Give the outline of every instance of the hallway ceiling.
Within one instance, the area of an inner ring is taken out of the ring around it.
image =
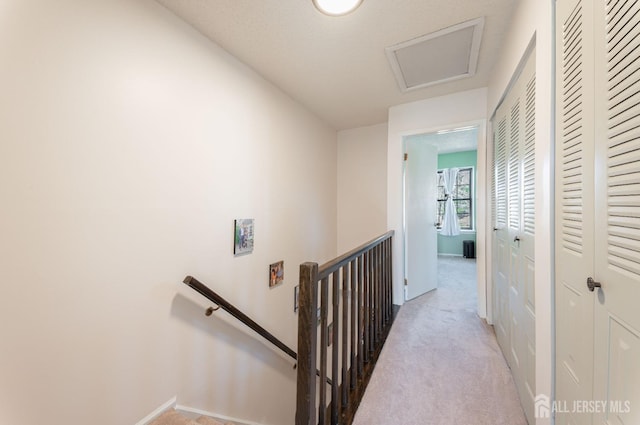
[[[354,13],[341,17],[329,17],[317,11],[310,0],[157,0],[219,45],[298,101],[334,128],[339,130],[387,122],[388,108],[399,104],[486,86],[501,46],[514,6],[520,0],[366,0]],[[400,90],[384,49],[479,17],[485,18],[476,74],[470,77],[406,92]]]

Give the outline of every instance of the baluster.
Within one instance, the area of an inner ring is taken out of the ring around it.
[[[339,323],[340,313],[339,309],[340,303],[340,274],[339,269],[332,274],[332,284],[333,288],[332,295],[332,302],[333,306],[332,317],[332,327],[333,331],[331,345],[332,343],[332,370],[331,377],[332,381],[331,390],[331,425],[337,425],[338,421],[339,401],[339,350],[340,346],[339,342],[340,322]]]
[[[385,303],[384,307],[385,313],[385,323],[389,323],[390,319],[391,319],[390,314],[390,308],[389,308],[391,301],[391,295],[389,285],[389,269],[388,265],[389,257],[389,239],[387,239],[384,244],[385,249],[384,264],[385,288]]]
[[[326,383],[327,379],[327,357],[328,335],[327,319],[328,311],[328,277],[321,280],[320,288],[321,296],[320,306],[321,310],[320,333],[320,376],[319,397],[318,416],[320,425],[326,425],[327,395]]]
[[[364,306],[364,361],[367,362],[369,361],[369,352],[370,344],[369,346],[370,334],[370,320],[371,316],[370,311],[370,251],[364,252],[364,268],[365,272],[364,281],[364,294],[363,292]]]
[[[392,240],[390,237],[387,244],[387,282],[389,298],[388,307],[388,311],[389,321],[393,320],[393,297],[392,274]]]
[[[350,264],[350,269],[351,309],[351,338],[350,361],[350,369],[351,373],[350,378],[350,389],[354,390],[357,377],[357,366],[356,362],[357,346],[357,309],[359,304],[357,301],[360,293],[357,290],[357,259],[354,259]]]
[[[375,330],[373,321],[374,311],[374,300],[373,296],[374,294],[373,290],[374,286],[374,258],[373,251],[371,250],[368,252],[369,256],[369,275],[368,284],[369,290],[368,297],[369,299],[367,319],[369,324],[368,328],[369,332],[368,339],[368,357],[371,361],[371,354],[374,350],[374,336]]]
[[[383,323],[385,329],[388,320],[388,316],[387,305],[388,301],[387,286],[386,264],[387,246],[385,240],[381,245],[382,255],[381,269],[382,283],[382,303],[381,307]]]
[[[363,372],[364,358],[364,288],[364,269],[365,271],[364,262],[364,254],[359,257],[358,262],[358,312],[357,310],[358,317],[357,324],[358,330],[357,334],[358,342],[358,376],[362,377]]]
[[[349,271],[349,264],[345,264],[345,266],[341,268],[342,272],[342,341],[341,345],[342,363],[342,380],[341,384],[342,392],[342,408],[344,409],[348,402],[348,390],[349,386],[348,382],[349,378],[348,369],[349,365],[348,361],[349,347],[349,340],[348,336],[349,330],[349,280],[350,276]]]
[[[376,263],[375,280],[376,287],[375,316],[375,330],[376,328],[375,336],[376,350],[380,340],[381,332],[382,319],[381,308],[380,309],[381,303],[382,276],[381,269],[381,246],[377,245],[375,248]]]

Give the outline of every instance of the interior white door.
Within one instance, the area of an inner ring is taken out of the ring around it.
[[[405,254],[406,262],[405,266],[406,290],[406,300],[412,299],[436,288],[437,284],[437,239],[436,216],[437,176],[437,161],[438,155],[436,146],[431,144],[414,140],[408,140],[405,147],[407,156],[405,163]]]
[[[536,319],[535,298],[535,198],[536,194],[535,181],[535,145],[536,135],[535,131],[536,87],[535,61],[536,55],[534,50],[523,74],[526,78],[522,96],[523,102],[523,143],[521,153],[522,180],[521,203],[522,216],[519,235],[520,267],[518,271],[521,291],[518,301],[520,314],[521,330],[519,337],[522,349],[521,360],[521,375],[518,381],[520,395],[529,423],[534,423],[534,405],[536,394],[535,323]]]
[[[509,349],[510,323],[508,282],[509,270],[507,217],[508,213],[507,182],[507,154],[508,150],[507,139],[507,120],[506,113],[496,116],[494,136],[494,148],[495,214],[493,235],[494,307],[494,324],[497,338],[509,363],[510,363]]]
[[[495,314],[494,321],[498,342],[511,369],[528,422],[534,422],[535,376],[535,262],[534,258],[535,238],[535,92],[536,88],[535,69],[535,48],[528,55],[519,75],[497,111],[494,121],[494,215],[493,257]]]
[[[556,165],[556,395],[557,400],[571,407],[577,401],[593,399],[593,353],[594,295],[588,291],[586,281],[594,272],[594,194],[593,71],[593,41],[594,9],[592,1],[568,0],[557,2],[557,62]],[[590,425],[592,421],[590,413],[569,408],[556,412],[557,425],[580,424]]]
[[[602,285],[590,294],[595,303],[594,365],[594,398],[606,403],[607,408],[594,412],[594,424],[640,424],[640,159],[640,77],[640,0],[612,1],[597,0],[596,5],[595,56],[597,60],[595,66],[595,247],[596,269],[594,280]]]

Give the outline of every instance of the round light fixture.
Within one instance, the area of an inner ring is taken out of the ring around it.
[[[361,4],[363,0],[312,0],[317,9],[323,13],[332,16],[340,16],[345,15],[355,10]]]

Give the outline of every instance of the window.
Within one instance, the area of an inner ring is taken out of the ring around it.
[[[460,168],[457,175],[456,183],[453,190],[453,199],[457,213],[461,230],[473,230],[473,204],[472,200],[473,188],[473,168],[468,167],[466,168]],[[441,229],[444,216],[446,199],[444,187],[444,179],[442,171],[438,171],[437,184],[437,228]]]

